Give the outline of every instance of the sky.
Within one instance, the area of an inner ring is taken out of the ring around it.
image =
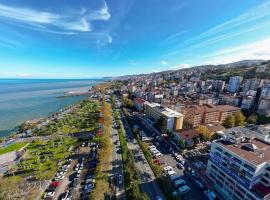
[[[248,59],[270,59],[270,0],[75,0],[56,0],[52,1],[44,0],[0,0],[0,78],[85,78],[123,75],[155,72],[165,70],[179,69],[196,65],[228,63]]]

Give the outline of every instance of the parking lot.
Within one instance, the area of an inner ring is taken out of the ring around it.
[[[182,156],[176,153],[177,151],[169,144],[163,140],[159,137],[154,135],[152,131],[146,128],[138,117],[134,116],[130,116],[132,117],[132,122],[139,126],[140,130],[144,132],[151,140],[151,142],[147,142],[151,145],[155,146],[156,148],[162,155],[161,157],[157,158],[155,162],[159,162],[164,168],[169,166],[171,170],[166,173],[173,175],[179,176],[178,180],[182,180],[185,181],[185,184],[180,184],[181,186],[188,186],[188,188],[182,188],[184,190],[183,194],[180,194],[182,200],[183,199],[195,200],[200,199],[208,199],[204,194],[204,190],[207,188],[204,184],[200,179],[200,174],[196,174],[197,170],[195,170],[194,164],[196,163],[195,159],[190,161]],[[182,161],[180,161],[180,156]],[[174,189],[177,190],[177,187]],[[194,156],[194,158],[196,157],[198,156]],[[203,166],[204,167],[207,165]],[[199,169],[202,170],[204,169]]]
[[[60,200],[64,200],[79,199],[85,200],[89,199],[90,194],[95,186],[95,178],[94,180],[95,173],[95,169],[98,162],[97,158],[98,144],[91,142],[83,142],[80,147],[76,147],[73,151],[72,156],[65,161],[63,165],[60,166],[58,172],[46,190],[44,195],[44,199]]]

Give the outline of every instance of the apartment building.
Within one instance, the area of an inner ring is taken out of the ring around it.
[[[167,122],[167,129],[172,131],[177,130],[181,130],[183,126],[183,115],[180,113],[170,109],[166,107],[164,107],[157,103],[153,103],[145,102],[145,112],[146,116],[152,118],[157,121],[161,116],[164,116],[166,118]]]
[[[134,106],[139,112],[143,111],[144,107],[144,103],[147,102],[141,98],[137,97],[135,99],[134,97],[133,103],[134,101]]]
[[[200,124],[208,124],[214,122],[218,122],[223,123],[227,116],[232,115],[239,111],[240,109],[241,108],[231,106],[229,105],[214,105],[206,104],[201,106],[197,106],[197,105],[185,108],[183,108],[184,119],[186,123],[193,127],[197,127]]]
[[[252,78],[254,79],[245,79],[243,83],[243,87],[242,91],[245,92],[249,91],[250,90],[257,91],[258,87],[259,87],[261,82],[260,79]]]
[[[240,88],[243,77],[237,76],[233,76],[235,77],[230,77],[229,82],[227,89],[229,92],[233,93],[238,92],[239,88]]]
[[[213,142],[211,146],[210,157],[208,161],[206,172],[207,177],[213,182],[213,186],[224,196],[224,199],[231,200],[263,200],[270,199],[270,143],[257,138],[237,137],[228,137]]]
[[[267,84],[263,86],[261,94],[259,101],[258,109],[258,113],[266,116],[270,116],[270,84]]]

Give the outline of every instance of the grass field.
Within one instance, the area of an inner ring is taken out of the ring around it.
[[[15,143],[7,147],[3,148],[0,149],[0,155],[10,152],[15,151],[16,149],[16,151],[20,149],[26,145],[28,143]]]

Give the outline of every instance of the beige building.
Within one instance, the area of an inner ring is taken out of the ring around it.
[[[167,129],[172,131],[177,130],[181,130],[183,126],[183,115],[180,113],[165,107],[161,106],[161,105],[156,103],[152,103],[146,102],[145,105],[145,112],[146,116],[155,119],[156,121],[162,116],[164,116],[166,118],[167,122]]]
[[[241,110],[240,109],[240,108],[228,105],[217,105],[204,104],[206,105],[198,106],[192,106],[187,108],[183,108],[184,119],[186,123],[192,126],[192,127],[196,127],[200,124],[206,124],[214,122],[218,122],[223,123],[227,116],[232,115]]]

